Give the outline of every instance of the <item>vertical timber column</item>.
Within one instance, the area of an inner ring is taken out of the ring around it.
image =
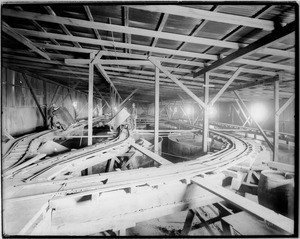
[[[205,108],[203,111],[204,115],[203,116],[203,140],[202,138],[203,153],[207,153],[208,151],[208,142],[209,130],[208,113],[209,92],[209,74],[207,71],[204,76],[204,98]]]
[[[93,75],[93,71],[94,65],[95,64],[91,63],[89,65],[89,84],[88,101],[88,146],[92,145],[92,131],[93,113],[93,80],[94,82]]]
[[[158,145],[159,127],[159,70],[156,66],[155,69],[155,122],[154,139],[154,153],[158,154]]]
[[[278,161],[278,157],[279,139],[279,117],[281,117],[277,114],[276,113],[279,109],[279,83],[281,79],[281,75],[279,75],[279,80],[275,81],[274,82],[274,113],[275,117],[274,122],[274,131],[273,148],[274,146],[273,155],[273,161],[279,162]]]
[[[110,98],[111,112],[111,117],[115,116],[114,115],[114,91],[112,87],[110,87]]]

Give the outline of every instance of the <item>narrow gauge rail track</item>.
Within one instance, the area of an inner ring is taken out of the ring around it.
[[[260,146],[252,141],[246,141],[230,135],[214,131],[210,133],[215,139],[223,142],[223,147],[220,151],[201,157],[196,160],[173,164],[162,164],[158,167],[146,168],[117,172],[113,172],[79,177],[74,173],[124,153],[132,149],[139,150],[140,146],[135,144],[133,138],[128,135],[123,134],[114,140],[105,144],[98,144],[54,157],[38,161],[38,162],[21,169],[10,177],[4,180],[4,203],[4,227],[8,234],[28,235],[26,234],[36,233],[35,228],[45,223],[45,215],[56,210],[61,213],[60,221],[63,221],[66,226],[71,219],[65,217],[70,213],[74,213],[74,203],[84,197],[89,196],[100,195],[103,193],[112,193],[118,191],[135,191],[135,189],[144,187],[151,188],[164,184],[166,185],[179,183],[182,184],[182,180],[186,182],[197,175],[214,174],[250,158],[256,157],[260,150]],[[146,153],[147,156],[158,162],[165,162],[166,160],[157,155],[153,156],[150,152]],[[59,226],[63,229],[51,233],[60,235],[68,233],[69,227]],[[65,200],[74,200],[62,209],[58,210]],[[145,209],[144,206],[138,205],[132,210],[135,212]],[[84,223],[94,219],[85,216],[79,220]],[[103,222],[102,229],[108,231],[111,227]],[[20,211],[24,211],[24,207],[28,209],[23,216],[19,217]],[[52,224],[56,225],[57,222],[54,217]]]
[[[46,130],[41,132],[28,134],[23,136],[16,139],[2,157],[2,167],[3,173],[15,167],[37,154],[37,150],[41,143],[45,140],[50,140],[59,137],[65,136],[69,134],[86,126],[88,121],[85,120],[72,125],[68,130],[64,131],[59,129]],[[100,117],[98,117],[93,120],[94,124],[103,119]]]

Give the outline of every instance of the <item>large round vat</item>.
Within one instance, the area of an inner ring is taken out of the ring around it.
[[[261,174],[258,186],[258,200],[260,204],[283,215],[288,217],[293,218],[294,204],[294,176],[290,174],[286,174],[282,172],[278,171],[270,170],[263,170]]]
[[[146,148],[152,151],[154,151],[154,134],[150,133],[143,133],[139,135],[142,137],[140,138],[142,138],[149,142],[151,144],[148,146],[146,146]],[[160,156],[161,154],[162,148],[162,144],[163,138],[159,136],[158,139],[158,152]]]
[[[200,156],[198,155],[202,153],[202,135],[199,135],[190,133],[187,133],[183,134],[170,134],[168,137],[168,153],[171,154],[179,156],[187,157]]]

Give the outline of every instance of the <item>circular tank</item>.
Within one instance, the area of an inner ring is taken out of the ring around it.
[[[291,174],[286,174],[283,172],[271,170],[263,170],[261,174],[258,186],[258,200],[260,204],[283,215],[288,217],[293,218],[294,204],[294,176]]]
[[[185,133],[183,134],[170,134],[168,137],[168,153],[179,156],[187,157],[200,156],[198,155],[202,153],[202,135],[199,135],[191,133]]]

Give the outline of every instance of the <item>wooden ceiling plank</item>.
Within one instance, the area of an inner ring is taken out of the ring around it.
[[[114,25],[110,24],[89,21],[72,18],[67,18],[51,15],[45,15],[36,13],[28,12],[22,12],[22,14],[18,14],[18,11],[13,10],[9,9],[3,9],[3,15],[25,19],[35,20],[56,23],[60,24],[61,26],[68,25],[78,26],[88,28],[92,28],[107,31],[118,32],[122,33],[138,35],[158,38],[162,38],[175,41],[192,43],[204,45],[221,47],[233,49],[240,49],[240,44],[238,43],[212,39],[189,36],[171,33],[154,31],[145,29]],[[281,55],[281,51],[277,50],[273,52],[269,50],[268,55],[269,53]],[[67,29],[63,30],[69,35],[71,34]],[[50,14],[55,13],[47,8]],[[249,18],[253,20],[258,20],[256,19]],[[284,51],[282,51],[285,55]]]
[[[51,44],[47,44],[37,43],[36,46],[47,49],[47,48],[52,49],[54,49],[64,51],[69,51],[81,53],[86,53],[97,52],[97,50],[90,49],[86,48],[81,48],[62,46],[56,46]],[[160,57],[156,57],[159,61],[164,62],[175,64],[187,65],[203,67],[204,63],[192,61],[175,59],[166,58]],[[103,51],[103,55],[118,57],[130,58],[147,60],[145,59],[149,58],[145,55],[132,54],[129,54],[118,52],[115,53],[110,51]],[[248,69],[244,67],[243,68],[243,72],[248,73],[263,75],[275,76],[277,72],[254,69]],[[223,66],[219,69],[231,71],[236,71],[238,67],[225,66]],[[274,68],[276,65],[276,69],[278,64],[269,63],[264,61],[262,66],[269,66],[269,64],[272,64],[270,68]],[[241,59],[239,62],[247,64],[249,60],[245,59]],[[256,63],[256,61],[251,61],[250,64],[255,64],[261,66],[261,62]],[[290,70],[289,68],[286,69]],[[287,66],[282,66],[285,67]]]
[[[162,54],[166,54],[170,55],[171,54],[180,56],[193,57],[202,59],[213,60],[217,60],[218,56],[205,54],[190,52],[173,50],[171,49],[162,48],[146,46],[141,45],[124,43],[120,42],[114,42],[103,40],[94,39],[82,37],[64,35],[60,34],[50,33],[39,32],[30,30],[20,29],[15,29],[20,33],[26,35],[43,38],[50,38],[67,41],[74,41],[88,44],[97,45],[97,46],[101,45],[118,48],[125,48],[144,51],[146,52],[148,51],[157,53]]]
[[[89,21],[94,22],[94,19],[90,10],[88,6],[86,5],[84,5],[84,8],[88,17]],[[101,39],[100,35],[98,31],[98,30],[93,28],[93,30],[97,39]]]
[[[127,66],[134,65],[146,65],[153,66],[151,63],[151,62],[144,60],[146,61],[140,60],[99,60],[101,59],[94,61],[94,64],[109,65],[123,65]],[[85,59],[65,59],[65,63],[69,65],[87,64],[89,64],[89,60]]]
[[[240,47],[237,43],[227,42],[206,38],[194,37],[183,35],[171,33],[163,32],[159,32],[151,30],[144,29],[131,27],[122,26],[98,22],[94,22],[72,18],[68,18],[56,16],[52,14],[51,10],[47,10],[52,15],[47,15],[30,12],[22,12],[22,14],[18,14],[18,11],[13,10],[9,9],[3,9],[3,15],[25,19],[35,20],[39,21],[43,21],[60,24],[60,26],[64,26],[64,31],[68,34],[69,32],[64,25],[69,25],[82,27],[87,28],[93,28],[106,31],[118,32],[122,33],[138,35],[152,37],[162,38],[175,41],[189,42],[190,43],[205,45],[213,45],[221,47],[237,49]]]
[[[162,32],[163,29],[165,25],[169,15],[168,14],[164,14],[164,12],[158,27],[156,31],[158,32]],[[159,38],[155,37],[154,37],[151,44],[152,47],[155,47]]]
[[[274,82],[274,81],[278,80],[278,77],[276,76],[273,77],[261,80],[257,80],[253,82],[246,83],[238,85],[228,89],[227,91],[229,92],[230,91],[235,91],[248,88],[251,87],[259,85],[269,84]],[[256,89],[255,91],[257,91]]]
[[[206,20],[201,20],[201,22],[196,29],[193,30],[191,34],[188,35],[193,36],[195,36],[209,21],[205,19]],[[210,11],[214,12],[218,10],[221,7],[219,6],[213,6],[211,10],[210,8]],[[177,49],[177,50],[181,50],[186,44],[186,42],[183,42]]]
[[[129,79],[132,78],[147,79],[152,80],[153,78],[153,74],[145,74],[142,72],[129,69],[125,69],[119,70],[118,68],[104,67],[108,75],[112,76],[120,75],[128,77]],[[180,79],[186,86],[193,85],[197,87],[200,87],[199,83],[203,84],[204,80],[202,79],[197,78],[197,80],[194,80],[194,78],[185,76],[181,77],[180,75],[172,74],[176,77],[180,77]],[[224,85],[225,81],[223,80],[211,79],[211,83],[215,84],[215,86],[220,85],[220,88]],[[172,82],[162,73],[160,73],[160,77],[162,81],[167,80],[168,82]],[[227,75],[227,77],[223,77],[227,79],[228,79],[231,75]]]
[[[193,76],[196,77],[207,72],[215,69],[221,66],[229,63],[235,61],[235,63],[238,59],[254,53],[263,48],[265,48],[269,45],[277,41],[279,41],[285,38],[286,36],[295,31],[296,27],[296,26],[295,22],[292,22],[284,27],[276,30],[262,38],[251,44],[229,55],[222,59],[220,59],[216,61],[209,66],[204,68],[197,72],[195,72]]]
[[[6,23],[3,20],[2,22],[2,31],[3,31],[7,34],[12,37],[19,42],[23,44],[35,52],[39,55],[48,60],[51,60],[49,56],[44,52],[39,49],[27,38],[21,34],[20,34],[17,32]]]
[[[231,24],[236,25],[240,25],[245,26],[262,29],[268,31],[274,30],[274,25],[273,21],[268,20],[256,19],[251,18],[242,16],[238,16],[230,14],[215,12],[204,10],[192,8],[173,5],[129,5],[130,9],[131,8],[155,12],[167,13],[168,14],[186,17],[200,19],[204,19],[212,21]]]
[[[75,40],[78,42],[86,43],[99,46],[99,45],[112,46],[116,47],[133,49],[137,50],[155,52],[160,54],[177,55],[182,56],[199,58],[200,59],[217,60],[219,56],[199,53],[190,52],[174,50],[163,48],[143,46],[142,45],[130,44],[118,42],[114,42],[87,38],[63,35],[59,34],[39,32],[33,31],[31,30],[17,29],[17,33],[18,32],[24,35],[28,35],[33,36],[44,38],[51,38],[63,40],[67,41],[71,41]],[[278,69],[285,68],[290,70],[290,67],[280,64],[264,62],[263,61],[261,65],[265,63],[270,68]],[[256,65],[261,63],[260,61],[253,61],[245,59],[238,59],[234,62],[243,64],[244,61],[247,61],[249,65]],[[223,60],[226,58],[222,59]]]
[[[206,108],[206,106],[201,99],[200,99],[190,90],[184,85],[174,76],[167,70],[165,68],[161,66],[160,62],[159,62],[155,59],[153,57],[149,57],[149,62],[150,60],[153,64],[153,65],[157,67],[166,75],[173,81],[184,91],[198,103],[202,108]]]
[[[61,29],[65,32],[65,34],[72,36],[72,35],[65,25],[63,24],[59,24]],[[53,16],[57,16],[55,12],[54,12],[50,6],[44,6],[44,7],[49,14]],[[75,46],[80,48],[81,46],[77,43],[79,42],[73,42],[73,43]]]

